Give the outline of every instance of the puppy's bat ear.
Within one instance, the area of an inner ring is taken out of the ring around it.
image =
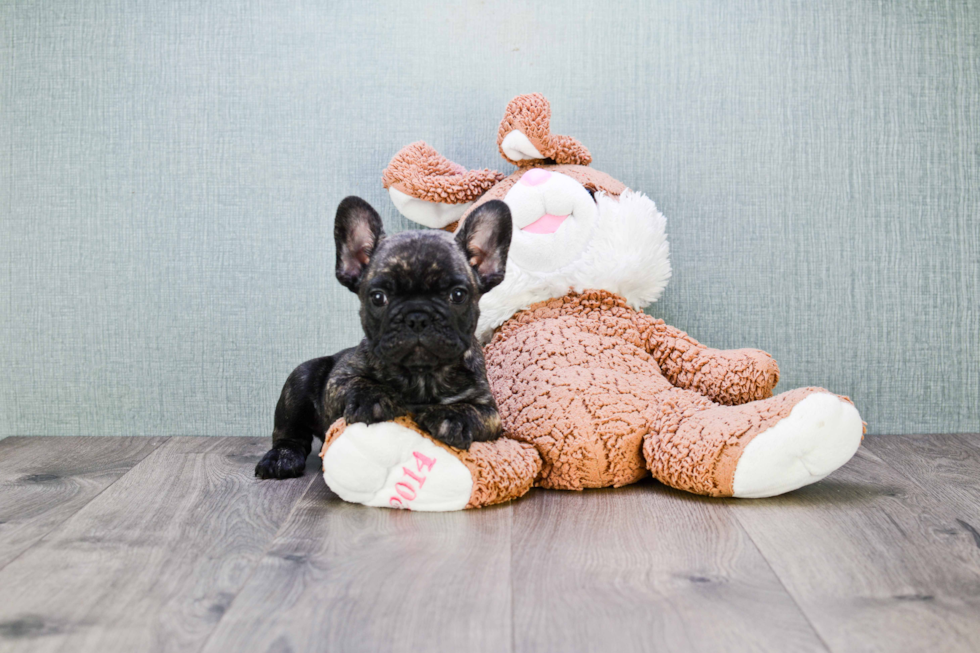
[[[349,196],[342,201],[338,207],[335,220],[334,233],[336,248],[336,277],[341,284],[356,293],[361,279],[373,253],[384,234],[382,222],[377,212],[364,200],[355,196]]]
[[[490,200],[481,205],[465,218],[455,238],[477,276],[481,293],[486,293],[503,280],[512,233],[512,221],[510,209],[502,200]]]

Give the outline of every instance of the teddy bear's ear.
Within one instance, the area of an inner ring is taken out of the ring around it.
[[[588,150],[575,139],[569,136],[550,134],[550,104],[543,95],[536,93],[518,96],[509,103],[498,131],[498,147],[503,157],[516,166],[526,166],[549,160],[559,164],[588,165],[591,161],[591,156]]]
[[[470,170],[445,158],[424,142],[420,141],[406,146],[395,155],[383,173],[383,184],[399,212],[408,219],[431,228],[443,228],[457,221],[472,204],[476,200],[506,176],[490,169]]]

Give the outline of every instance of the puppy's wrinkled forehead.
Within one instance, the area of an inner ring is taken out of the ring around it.
[[[443,290],[458,284],[475,285],[475,277],[462,251],[451,234],[441,231],[411,231],[401,233],[384,239],[372,259],[367,276],[367,286],[383,282],[397,292],[410,293]]]

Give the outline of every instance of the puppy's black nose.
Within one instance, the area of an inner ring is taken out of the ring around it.
[[[420,333],[429,326],[429,316],[422,312],[411,312],[405,318],[405,322],[406,326],[416,333]]]

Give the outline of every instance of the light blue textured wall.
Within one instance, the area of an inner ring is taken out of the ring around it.
[[[0,3],[0,339],[0,434],[267,434],[281,382],[296,363],[354,343],[359,337],[355,299],[332,279],[332,216],[339,198],[357,192],[379,207],[390,231],[408,228],[380,187],[380,172],[399,147],[422,137],[451,159],[472,166],[512,169],[496,153],[495,130],[510,97],[540,90],[553,101],[555,131],[575,135],[592,150],[595,166],[652,196],[667,216],[676,276],[652,312],[714,347],[764,347],[782,364],[781,389],[820,384],[854,398],[874,433],[978,431],[980,419],[980,4],[961,2],[723,2],[719,0],[407,3],[253,1],[8,2]]]

